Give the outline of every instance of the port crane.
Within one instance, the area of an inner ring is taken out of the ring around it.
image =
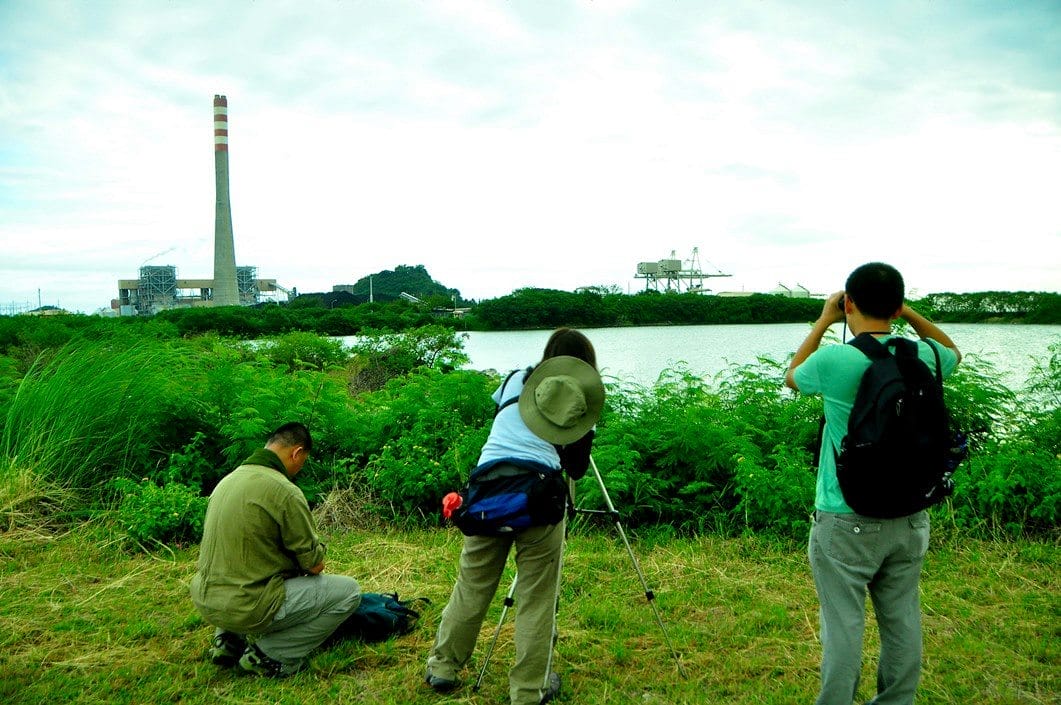
[[[733,275],[719,271],[714,273],[704,272],[701,267],[698,247],[693,247],[691,258],[683,261],[677,257],[676,253],[673,249],[669,258],[653,262],[638,262],[635,278],[646,278],[646,290],[650,288],[657,291],[661,288],[667,292],[707,293],[711,290],[705,287],[705,280],[714,277],[729,277]]]

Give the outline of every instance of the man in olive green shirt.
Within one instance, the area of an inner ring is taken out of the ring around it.
[[[313,445],[310,433],[302,423],[288,423],[273,432],[265,445],[219,482],[211,495],[206,514],[197,571],[191,582],[191,600],[204,619],[217,628],[210,657],[220,665],[239,665],[247,671],[270,676],[286,676],[304,669],[308,654],[330,636],[360,603],[360,587],[352,577],[323,574],[326,547],[318,538],[305,496],[292,480],[302,468]]]

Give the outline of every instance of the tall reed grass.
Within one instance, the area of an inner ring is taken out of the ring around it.
[[[7,459],[8,467],[28,470],[45,481],[73,489],[93,488],[116,477],[143,474],[144,465],[152,462],[152,446],[167,415],[168,390],[179,388],[187,378],[187,367],[172,346],[142,339],[120,337],[103,340],[80,340],[72,342],[46,361],[37,361],[25,376],[6,410],[0,441],[0,457]]]

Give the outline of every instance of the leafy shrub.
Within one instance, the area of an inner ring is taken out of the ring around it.
[[[1054,344],[1046,360],[1037,360],[1026,387],[1017,395],[1002,387],[993,366],[982,360],[964,361],[947,390],[948,405],[954,412],[959,427],[973,431],[971,455],[955,473],[955,493],[949,504],[949,518],[956,526],[990,535],[1003,534],[1014,536],[1057,533],[1061,512],[1061,344]]]
[[[955,494],[951,506],[953,521],[957,526],[990,534],[1002,533],[1015,536],[1056,533],[1061,519],[1061,457],[1028,438],[1004,440],[989,452],[975,454],[963,464],[955,475]]]
[[[800,537],[806,535],[810,526],[809,515],[814,505],[815,476],[810,469],[810,458],[804,449],[781,445],[777,447],[764,464],[756,457],[739,457],[735,481],[735,491],[739,499],[736,509],[740,516],[740,523],[745,531],[762,532],[784,537]]]
[[[200,488],[212,487],[218,474],[218,463],[215,459],[217,450],[212,448],[210,438],[203,431],[196,431],[191,440],[182,448],[170,454],[169,461],[159,479],[163,483],[177,483]]]
[[[1020,428],[1021,435],[1035,439],[1039,446],[1057,456],[1061,456],[1061,342],[1050,345],[1048,358],[1036,360],[1027,384],[1022,393],[1026,412]]]
[[[293,332],[267,340],[259,346],[258,351],[277,366],[284,366],[292,370],[305,369],[322,371],[342,365],[349,357],[341,341],[306,332]]]
[[[226,472],[240,463],[255,449],[261,447],[269,434],[285,421],[300,420],[309,427],[314,438],[314,447],[299,477],[299,483],[312,503],[321,491],[334,484],[333,467],[337,459],[349,456],[351,440],[357,433],[358,417],[350,412],[349,401],[341,382],[321,373],[306,371],[288,372],[284,369],[265,366],[241,365],[231,371],[233,376],[220,382],[231,396],[220,419],[219,431],[225,443],[221,471]]]
[[[1000,375],[994,364],[986,358],[969,356],[963,359],[961,364],[947,380],[944,386],[944,397],[955,427],[970,434],[973,453],[977,452],[983,443],[1012,434],[1018,430],[1017,396],[999,381]]]
[[[781,390],[782,364],[764,358],[754,365],[732,367],[716,378],[717,388],[683,368],[667,370],[653,388],[631,387],[609,390],[608,405],[594,449],[609,496],[633,525],[668,524],[680,532],[736,532],[762,529],[781,536],[803,534],[813,499],[814,476],[810,466],[809,449],[814,446],[820,403],[808,397],[793,397]],[[605,506],[599,489],[592,481],[584,481],[580,490],[586,503],[597,508]]]
[[[177,543],[198,541],[201,537],[207,502],[206,498],[200,496],[198,489],[178,482],[170,482],[159,485],[145,478],[138,483],[124,478],[113,480],[112,486],[121,496],[116,519],[129,538],[141,545]]]
[[[405,378],[392,380],[381,390],[357,397],[351,412],[358,422],[352,442],[354,453],[342,463],[348,483],[364,482],[381,503],[380,510],[396,518],[436,517],[441,495],[454,488],[475,464],[486,435],[494,404],[489,396],[497,380],[479,372],[457,371],[446,374],[431,368],[422,368]]]
[[[469,360],[463,349],[465,335],[442,326],[435,325],[417,328],[399,333],[380,334],[363,336],[351,346],[352,360],[348,370],[349,377],[348,389],[353,394],[380,389],[389,380],[407,374],[420,367],[428,367],[446,371],[457,369]]]

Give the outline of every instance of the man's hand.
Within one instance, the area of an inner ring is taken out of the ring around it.
[[[323,561],[322,561],[313,567],[306,572],[311,575],[317,575],[323,572],[325,566]]]
[[[838,291],[829,296],[823,305],[819,320],[830,324],[842,321],[845,317],[845,311],[843,302],[845,295],[845,291]]]
[[[840,301],[845,296],[842,290],[829,296],[825,303],[818,319],[814,324],[812,329],[795,353],[789,365],[785,379],[785,384],[790,388],[798,391],[794,376],[795,369],[807,359],[819,347],[821,340],[825,333],[832,324],[845,319],[845,311],[840,306]]]
[[[958,363],[962,357],[961,353],[949,336],[948,336],[933,323],[904,303],[900,311],[899,317],[908,322],[920,338],[930,338],[955,352]]]

